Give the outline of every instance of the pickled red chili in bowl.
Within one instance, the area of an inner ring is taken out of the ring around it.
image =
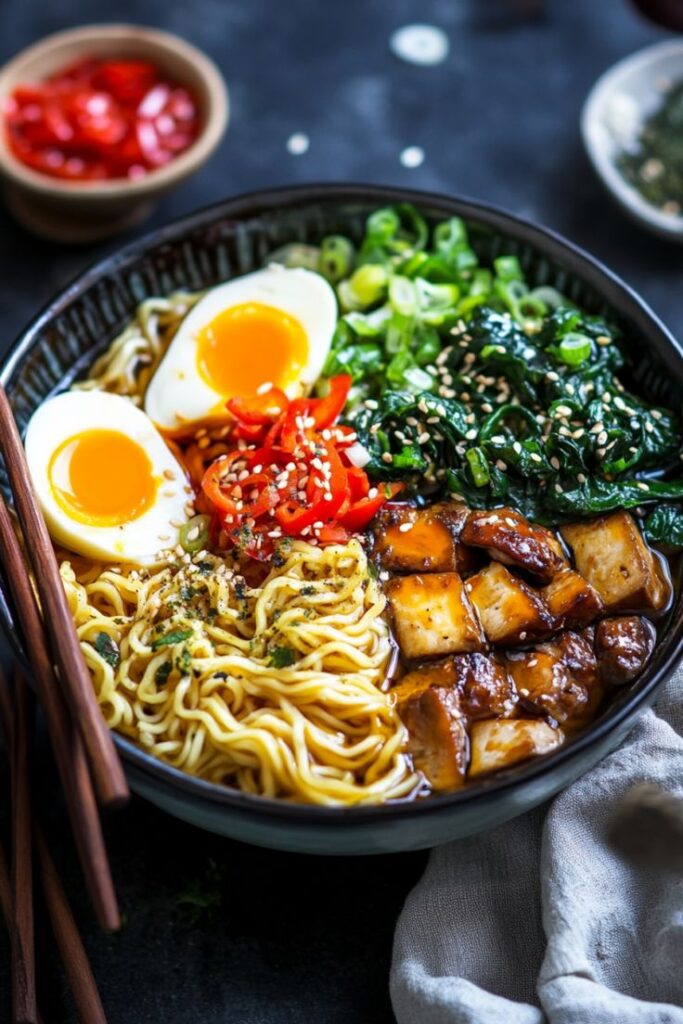
[[[8,146],[18,160],[34,170],[54,178],[73,181],[100,181],[112,179],[139,179],[172,161],[195,142],[201,129],[198,103],[191,91],[148,59],[98,58],[86,56],[41,81],[17,85],[4,102],[4,121]]]

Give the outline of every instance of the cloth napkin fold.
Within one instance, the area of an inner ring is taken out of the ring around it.
[[[548,804],[487,833],[434,849],[423,877],[408,898],[397,925],[391,977],[392,1000],[398,1024],[683,1024],[683,874],[633,866],[609,846],[606,831],[617,801],[635,784],[646,779],[683,796],[683,669],[668,681],[655,711],[646,711],[622,746]]]

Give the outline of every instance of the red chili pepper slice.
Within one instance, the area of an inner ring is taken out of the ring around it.
[[[315,428],[319,430],[330,427],[342,412],[352,383],[352,376],[341,374],[329,379],[329,390],[327,395],[321,398],[311,400],[309,414],[315,420]]]
[[[286,394],[278,387],[271,387],[267,392],[247,397],[233,397],[227,403],[227,408],[239,421],[250,424],[270,424],[281,416],[287,409],[289,405],[289,400]]]
[[[386,485],[381,485],[376,496],[372,498],[364,498],[352,504],[346,513],[340,519],[343,526],[351,532],[361,532],[366,528],[383,505],[403,489],[403,483],[393,483]],[[390,492],[386,493],[385,488]]]

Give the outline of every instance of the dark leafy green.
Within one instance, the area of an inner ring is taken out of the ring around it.
[[[94,647],[98,654],[114,669],[118,666],[120,659],[120,654],[118,646],[112,638],[105,632],[100,632],[95,636]]]
[[[169,646],[184,642],[192,637],[193,633],[191,628],[186,630],[173,630],[152,641],[151,646],[154,651],[165,646]]]

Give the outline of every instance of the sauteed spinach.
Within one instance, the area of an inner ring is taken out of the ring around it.
[[[619,376],[626,364],[615,325],[585,312],[552,287],[529,288],[516,256],[498,256],[490,269],[480,265],[463,221],[455,217],[436,226],[430,234],[424,218],[409,205],[378,210],[369,217],[365,236],[358,249],[340,235],[326,239],[319,250],[307,248],[307,261],[335,284],[342,311],[324,374],[350,373],[354,383],[346,413],[368,455],[367,471],[378,480],[404,479],[415,494],[459,494],[475,509],[509,502],[537,522],[556,523],[620,508],[641,508],[650,539],[683,549],[683,479],[680,475],[683,441],[681,422],[674,412],[651,404],[627,391]]]

